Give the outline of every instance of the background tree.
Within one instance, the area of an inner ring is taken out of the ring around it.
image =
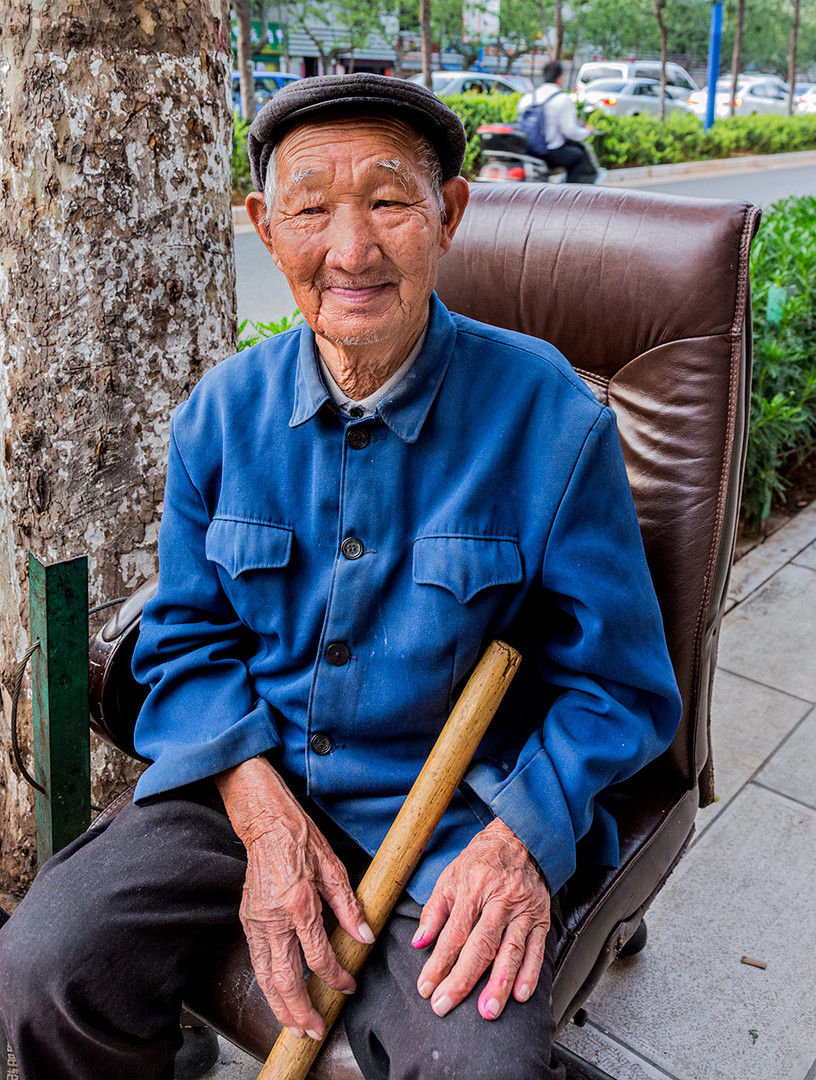
[[[554,38],[552,52],[552,59],[555,61],[560,60],[562,56],[564,36],[563,7],[562,0],[553,0],[553,24]]]
[[[142,0],[138,6],[127,0],[41,0],[5,0],[0,50],[0,391],[0,661],[3,688],[0,784],[0,866],[5,889],[23,887],[33,868],[31,791],[19,780],[9,757],[9,677],[27,642],[26,548],[51,561],[88,553],[93,604],[125,594],[156,569],[156,542],[171,408],[186,396],[205,368],[233,349],[235,325],[234,265],[231,238],[229,146],[231,138],[229,9],[221,0]],[[129,778],[121,754],[96,744],[93,753],[93,802],[100,803]]]
[[[733,116],[736,105],[736,98],[742,51],[742,44],[744,29],[746,0],[738,0],[731,70],[731,88],[728,111],[729,116]]]
[[[800,16],[801,0],[794,0],[794,9],[790,35],[790,41],[788,75],[789,88],[786,106],[786,113],[789,117],[793,111],[793,104],[795,93],[795,88],[797,64],[797,50]]]
[[[232,0],[232,4],[235,15],[237,47],[236,52],[236,68],[239,74],[239,82],[242,116],[251,122],[255,114],[255,96],[252,57],[253,49],[251,33],[250,0]]]
[[[660,41],[660,81],[658,115],[658,119],[661,123],[665,121],[666,113],[665,103],[666,91],[666,65],[668,58],[668,29],[665,16],[666,12],[666,0],[652,0],[654,13],[658,26]]]
[[[509,73],[515,61],[534,52],[541,47],[546,31],[547,5],[546,0],[516,0],[512,3],[503,3],[500,10],[499,33],[496,42],[497,54],[503,59],[505,72]]]
[[[431,7],[430,0],[420,0],[421,53],[422,59],[423,80],[425,87],[432,90],[432,36]]]
[[[289,26],[302,31],[314,45],[318,53],[321,74],[329,74],[337,63],[344,59],[347,71],[353,70],[355,53],[364,47],[368,36],[379,31],[380,26],[377,4],[372,0],[290,0],[288,7]]]

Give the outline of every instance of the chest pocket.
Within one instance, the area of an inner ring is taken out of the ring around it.
[[[460,603],[465,604],[483,590],[493,586],[517,584],[522,580],[521,557],[517,540],[509,538],[478,537],[461,535],[437,535],[416,538],[413,549],[413,578],[416,583],[440,586],[453,594]]]
[[[217,516],[208,526],[205,543],[206,558],[218,564],[235,580],[247,571],[279,568],[288,565],[291,555],[293,531],[290,527]]]

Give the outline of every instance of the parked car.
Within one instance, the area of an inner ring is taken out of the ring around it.
[[[750,78],[738,81],[736,97],[734,99],[734,115],[771,114],[785,114],[788,93],[781,80],[766,81]],[[727,76],[719,79],[716,85],[715,116],[721,118],[728,117],[732,82],[731,77]],[[691,95],[687,101],[694,112],[702,118],[706,114],[708,98],[708,89],[706,88]]]
[[[467,71],[437,71],[432,73],[432,91],[438,96],[447,96],[471,92],[476,93],[499,93],[503,94],[518,93],[520,89],[507,77],[485,72]],[[421,72],[411,77],[408,81],[424,84],[424,78]],[[513,81],[518,77],[512,76]]]
[[[816,85],[814,85],[801,96],[796,103],[796,111],[800,114],[811,114],[816,113]]]
[[[601,79],[618,79],[622,80],[639,79],[660,79],[661,61],[643,60],[633,61],[594,61],[583,64],[579,70],[575,87],[575,92],[578,100],[582,100],[582,93],[590,82]],[[667,88],[678,88],[677,95],[670,89],[669,93],[673,96],[680,96],[680,90],[684,99],[688,96],[688,92],[693,92],[699,89],[691,75],[681,66],[673,62],[667,62],[666,67]]]
[[[292,74],[280,72],[253,72],[256,109],[256,112],[285,85],[296,80],[300,77]],[[238,72],[233,72],[232,79],[232,94],[233,106],[241,112],[240,77]]]
[[[518,92],[525,93],[531,93],[535,89],[533,81],[529,78],[513,74],[506,74],[502,77],[513,86],[515,87]]]
[[[618,116],[633,116],[642,114],[657,115],[660,101],[660,83],[653,79],[605,79],[592,81],[583,91],[582,99],[588,111],[596,111]],[[665,105],[667,113],[692,111],[686,99],[678,99],[667,93]]]

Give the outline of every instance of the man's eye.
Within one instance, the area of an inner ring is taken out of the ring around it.
[[[299,210],[298,213],[300,215],[314,215],[320,213],[322,208],[318,206],[308,206]]]
[[[377,199],[374,204],[374,208],[401,206],[405,204],[397,200],[381,199]]]

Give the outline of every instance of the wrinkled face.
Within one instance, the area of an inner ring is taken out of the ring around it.
[[[287,279],[299,309],[316,334],[342,347],[389,342],[394,347],[409,346],[425,323],[439,257],[447,250],[467,199],[466,183],[459,178],[443,185],[443,197],[449,212],[447,225],[433,191],[415,131],[401,121],[386,116],[369,118],[338,118],[301,124],[286,135],[277,148],[276,186],[266,237],[262,236]]]

